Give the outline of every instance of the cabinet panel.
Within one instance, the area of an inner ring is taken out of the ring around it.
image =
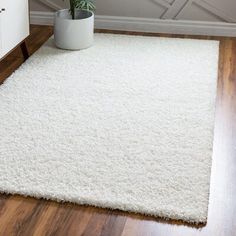
[[[2,23],[1,14],[0,12],[0,59],[3,55],[2,44],[2,32],[1,30],[2,26],[1,28]],[[3,0],[0,0],[0,10],[1,8],[1,1]]]
[[[1,39],[2,51],[2,55],[6,54],[16,46],[29,35],[29,11],[28,0],[20,0],[14,1],[4,0],[0,0],[0,7],[6,9],[0,13],[1,15]]]

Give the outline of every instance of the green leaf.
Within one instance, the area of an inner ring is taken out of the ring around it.
[[[95,8],[94,1],[92,0],[69,0],[70,4],[70,14],[72,15],[72,19],[74,19],[74,11],[75,9],[91,11],[95,11],[96,7]],[[66,0],[62,0],[64,1]]]

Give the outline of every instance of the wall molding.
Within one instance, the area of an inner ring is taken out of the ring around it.
[[[163,19],[180,19],[180,15],[182,14],[195,4],[196,5],[200,7],[204,10],[206,11],[225,22],[232,23],[236,22],[236,18],[231,18],[233,17],[228,16],[228,14],[224,12],[224,10],[217,8],[217,7],[210,4],[205,0],[174,0],[174,2],[167,7],[167,9],[161,17]],[[155,0],[157,1],[159,0]]]
[[[98,29],[124,30],[131,31],[151,32],[162,33],[185,34],[200,35],[225,36],[231,36],[236,37],[236,24],[234,23],[214,22],[194,21],[172,20],[168,19],[165,20],[161,19],[145,18],[127,17],[113,16],[109,16],[95,15],[95,28]],[[50,12],[30,11],[31,24],[53,25],[54,12]]]
[[[156,4],[158,4],[165,8],[167,8],[167,9],[171,7],[171,4],[166,0],[153,0],[152,2]]]
[[[50,0],[38,0],[38,1],[47,6],[53,10],[57,10],[61,9],[61,6]]]
[[[232,23],[236,22],[236,18],[233,18],[229,16],[228,15],[224,10],[218,8],[208,3],[207,1],[203,0],[197,0],[199,1],[194,0],[194,2],[193,3],[205,10],[214,15],[220,19],[226,22]]]
[[[177,17],[181,11],[185,8],[185,5],[190,1],[188,0],[175,0],[170,6],[164,13],[161,17],[161,19],[175,19],[175,17]]]

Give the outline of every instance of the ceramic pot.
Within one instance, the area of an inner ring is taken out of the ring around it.
[[[70,13],[68,9],[63,9],[65,10],[60,10],[55,13],[54,24],[54,37],[55,43],[58,48],[70,50],[79,50],[87,48],[93,45],[94,37],[94,16],[93,12],[84,10],[76,10],[75,15],[75,19],[73,20]]]

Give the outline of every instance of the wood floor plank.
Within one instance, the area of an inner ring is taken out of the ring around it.
[[[64,231],[61,231],[60,234],[63,235],[73,235],[78,236],[83,235],[87,226],[90,221],[90,220],[95,212],[96,211],[92,208],[86,207],[82,207],[82,206],[78,209],[74,207],[72,209],[73,212],[70,217],[70,220],[66,226],[65,225]]]
[[[219,80],[218,81],[217,94],[213,159],[212,167],[209,211],[207,224],[197,226],[184,224],[179,221],[171,221],[139,215],[86,206],[81,206],[69,203],[59,203],[51,201],[28,198],[20,196],[0,195],[0,236],[13,236],[17,235],[30,236],[50,236],[54,235],[59,236],[78,236],[82,235],[87,236],[177,236],[236,236],[236,121],[236,38],[178,35],[145,33],[99,30],[97,32],[147,35],[152,36],[207,39],[220,40]],[[31,26],[31,36],[27,40],[27,44],[31,56],[52,34],[52,27],[48,26]],[[0,83],[2,82],[23,63],[23,58],[20,49],[15,49],[10,55],[0,62]]]
[[[122,213],[114,214],[116,213],[111,211],[103,227],[101,234],[103,236],[110,236],[110,235],[114,236],[118,236],[122,235],[127,218],[126,216],[121,214]]]

